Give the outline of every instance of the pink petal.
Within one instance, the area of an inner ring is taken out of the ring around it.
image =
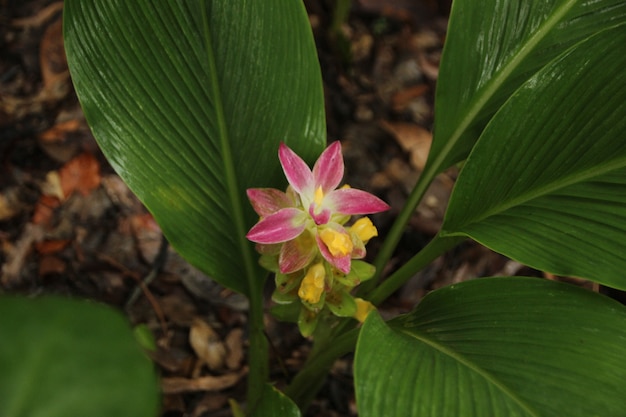
[[[295,208],[284,208],[269,216],[261,220],[251,228],[245,237],[254,242],[264,244],[281,243],[292,239],[301,234],[305,227],[305,223],[307,216],[303,211]]]
[[[295,239],[285,242],[282,246],[280,253],[278,262],[281,273],[288,274],[305,268],[314,258],[317,252],[317,246],[314,239],[306,230],[305,232]]]
[[[351,267],[351,256],[347,255],[342,257],[334,257],[329,251],[325,244],[318,235],[316,238],[318,247],[323,257],[331,264],[340,271],[347,275],[350,271]]]
[[[285,193],[279,190],[271,188],[253,188],[247,190],[247,195],[253,208],[258,215],[262,217],[266,217],[274,213],[283,208],[292,207],[293,203]]]
[[[377,197],[365,191],[351,188],[342,188],[331,192],[325,197],[323,205],[331,209],[331,211],[349,215],[364,214],[368,214],[380,212],[390,209],[390,206]]]
[[[335,141],[325,149],[316,162],[312,171],[315,184],[315,188],[321,186],[324,193],[326,193],[337,188],[343,177],[344,173],[344,164],[341,149],[341,145],[339,141]]]
[[[351,253],[344,256],[339,256],[334,257],[318,233],[316,236],[317,245],[323,257],[336,268],[345,274],[349,273],[351,266]],[[343,234],[348,234],[344,227],[339,224],[333,222],[329,222],[326,227],[331,228]]]
[[[328,209],[322,209],[320,213],[315,213],[316,204],[311,204],[309,208],[309,213],[317,225],[322,225],[327,223],[330,219],[332,212]]]
[[[299,156],[283,143],[281,142],[279,149],[279,157],[283,170],[288,181],[295,191],[299,193],[312,194],[314,185],[313,175],[310,169],[304,161]]]

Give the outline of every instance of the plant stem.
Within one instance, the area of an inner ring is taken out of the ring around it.
[[[269,348],[266,336],[264,330],[264,317],[263,294],[257,283],[254,287],[250,285],[250,291],[249,298],[250,302],[249,309],[249,346],[248,355],[249,373],[247,379],[247,398],[248,410],[251,411],[261,398],[261,394],[264,386],[267,382],[269,377]],[[262,282],[265,280],[258,280]]]
[[[359,333],[359,329],[353,329],[340,335],[317,351],[310,356],[300,372],[296,376],[285,390],[285,394],[289,396],[301,409],[305,409],[313,399],[321,387],[328,372],[336,359],[354,350],[354,348]]]
[[[402,286],[409,278],[429,264],[429,263],[467,238],[463,236],[455,236],[443,237],[436,235],[428,244],[399,269],[390,276],[375,289],[367,293],[364,297],[370,300],[373,304],[378,305]]]
[[[355,325],[353,319],[343,319],[335,328],[332,335],[321,344],[315,346],[311,355],[301,370],[284,392],[303,410],[314,397],[323,383],[325,377],[336,359],[354,350],[360,329],[354,328],[346,331],[347,327]],[[377,288],[369,292],[365,297],[377,305],[383,301],[399,288],[412,276],[431,262],[436,258],[466,239],[462,236],[442,237],[437,235],[432,241],[386,280]]]
[[[431,164],[427,163],[415,186],[411,192],[404,207],[396,219],[392,227],[387,235],[378,255],[375,260],[374,265],[376,268],[376,274],[373,279],[363,285],[363,292],[369,291],[380,282],[384,268],[392,255],[401,237],[405,227],[432,181],[439,172],[439,167],[437,163]]]

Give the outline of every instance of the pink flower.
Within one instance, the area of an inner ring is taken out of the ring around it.
[[[362,258],[365,254],[363,242],[355,242],[354,233],[351,234],[342,226],[351,216],[381,212],[390,208],[386,203],[369,193],[347,187],[337,188],[343,176],[344,168],[340,142],[334,142],[322,153],[311,170],[302,159],[282,142],[279,148],[279,159],[289,184],[287,192],[269,188],[249,189],[247,193],[253,207],[260,217],[259,222],[251,228],[246,237],[250,240],[262,245],[283,243],[279,257],[279,268],[282,273],[289,273],[304,268],[320,253],[322,257],[343,273],[349,273],[351,258]]]

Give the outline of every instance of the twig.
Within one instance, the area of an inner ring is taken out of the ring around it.
[[[146,293],[145,289],[154,280],[165,263],[167,259],[167,250],[169,245],[165,236],[162,236],[158,253],[153,262],[150,270],[144,278],[138,281],[138,287],[134,289],[125,305],[125,309],[129,309],[136,301],[142,292]]]

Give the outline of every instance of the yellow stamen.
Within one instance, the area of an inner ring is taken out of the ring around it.
[[[370,312],[376,310],[375,306],[370,302],[359,298],[355,298],[355,300],[357,307],[356,313],[354,314],[354,318],[358,320],[359,322],[363,323],[367,317]]]
[[[321,262],[310,267],[302,281],[302,282],[298,291],[298,296],[304,301],[311,304],[315,304],[319,302],[325,286],[325,269]]]
[[[329,251],[334,257],[345,256],[351,254],[353,249],[353,244],[349,236],[345,233],[340,232],[330,228],[326,228],[320,232],[320,237],[327,247]]]
[[[373,237],[378,236],[377,230],[376,228],[368,217],[363,217],[356,221],[350,229],[352,231],[357,234],[358,237],[365,243]]]
[[[324,193],[321,186],[320,186],[316,189],[314,197],[314,201],[317,206],[321,205],[324,197]]]

